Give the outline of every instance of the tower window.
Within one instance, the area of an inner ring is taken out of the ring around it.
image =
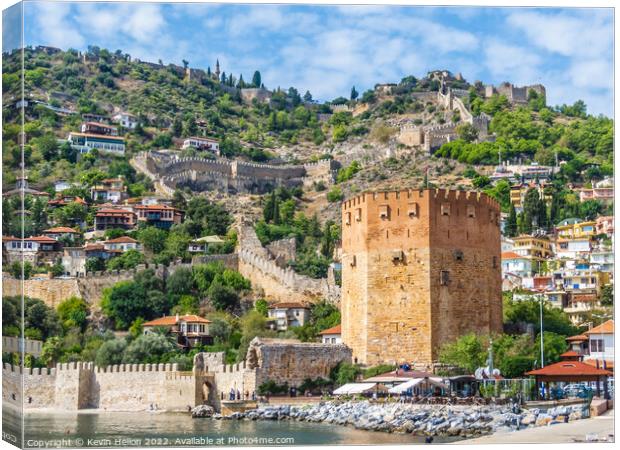
[[[454,258],[457,261],[463,261],[464,258],[463,253],[461,250],[456,250],[453,252]]]
[[[418,217],[418,207],[417,203],[410,203],[408,209],[408,214],[410,218],[417,217]]]
[[[351,223],[351,212],[347,212],[345,215],[345,225],[350,225]]]
[[[352,255],[350,265],[352,267],[356,266],[356,256],[354,255]]]
[[[362,220],[362,212],[361,208],[357,208],[355,212],[355,220],[359,222],[360,221]]]
[[[474,218],[475,216],[475,206],[473,205],[467,205],[467,216],[470,218]]]
[[[493,268],[497,268],[498,266],[498,260],[496,256],[493,256],[492,261],[492,266]]]
[[[443,270],[440,273],[440,285],[445,286],[447,286],[448,285],[450,280],[449,277],[449,271]]]
[[[381,219],[389,219],[390,211],[390,209],[388,205],[380,205],[379,208],[379,215]]]
[[[450,214],[450,207],[451,207],[450,203],[443,203],[441,206],[441,215],[445,216],[449,216]]]

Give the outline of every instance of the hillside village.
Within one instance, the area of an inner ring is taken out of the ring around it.
[[[556,363],[567,350],[576,351],[583,363],[613,371],[613,343],[595,333],[601,326],[613,336],[614,237],[613,120],[587,115],[584,102],[554,107],[546,104],[545,86],[486,85],[443,70],[376,86],[360,95],[353,86],[350,96],[320,103],[294,89],[268,88],[257,70],[250,83],[225,71],[217,61],[213,70],[135,60],[129,55],[92,47],[86,52],[39,47],[25,49],[25,99],[19,98],[18,55],[5,55],[3,73],[3,337],[17,337],[21,280],[25,297],[26,337],[38,350],[26,355],[26,367],[46,368],[58,363],[93,362],[100,368],[118,364],[172,364],[191,371],[196,355],[223,352],[218,364],[244,364],[261,344],[264,352],[284,341],[342,346],[342,281],[356,264],[343,249],[343,226],[350,224],[342,205],[368,192],[478,192],[497,206],[501,242],[501,287],[504,307],[498,336],[492,326],[484,336],[457,336],[417,369],[456,375],[475,371],[451,352],[464,339],[478,339],[484,349],[475,356],[483,366],[488,346],[498,346],[496,365],[507,378],[517,378],[540,365],[538,307],[545,320],[545,363]],[[340,354],[321,377],[332,377],[337,385],[394,370],[403,362],[395,358],[356,364]],[[255,379],[254,391],[278,393],[292,380]],[[310,372],[300,391],[320,391],[319,373]],[[18,364],[18,353],[3,352],[4,363]],[[25,136],[17,123],[24,113]]]

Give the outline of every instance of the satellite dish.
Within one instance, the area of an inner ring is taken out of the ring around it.
[[[499,376],[500,374],[500,370],[496,368],[493,371],[493,375],[495,376]]]

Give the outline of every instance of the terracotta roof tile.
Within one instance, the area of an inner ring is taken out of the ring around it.
[[[179,316],[177,321],[177,316],[166,316],[144,323],[143,326],[170,326],[175,325],[178,321],[182,321],[194,323],[212,323],[209,320],[196,315],[182,315],[184,316]]]
[[[581,335],[577,335],[566,338],[567,341],[572,342],[580,342],[587,341],[588,339],[588,337],[586,335],[582,334]]]
[[[319,333],[320,335],[335,334],[341,334],[341,326],[340,324],[331,328],[324,330]]]
[[[296,302],[282,302],[276,304],[270,305],[268,309],[274,309],[279,308],[277,309],[284,308],[301,308],[308,309],[310,308],[302,303]]]
[[[519,258],[523,259],[527,258],[514,252],[506,251],[508,252],[502,252],[501,255],[501,259],[515,259]]]
[[[525,375],[554,376],[578,376],[582,375],[587,376],[609,376],[613,374],[606,370],[599,369],[588,364],[578,361],[564,361],[546,366],[542,368],[526,372]]]
[[[138,241],[128,236],[120,236],[120,237],[106,241],[105,244],[114,243],[138,243]]]
[[[614,323],[613,319],[611,319],[598,326],[593,328],[586,332],[585,333],[586,335],[593,334],[613,334],[614,332]]]
[[[56,227],[44,230],[42,231],[45,233],[79,233],[78,231],[72,228],[68,227],[64,227],[60,226],[62,227]]]

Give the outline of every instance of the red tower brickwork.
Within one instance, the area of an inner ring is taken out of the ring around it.
[[[428,189],[393,192],[367,192],[345,201],[342,208],[342,341],[352,349],[354,360],[362,364],[397,363],[406,361],[417,366],[426,366],[436,362],[441,346],[469,332],[483,333],[502,332],[501,266],[500,255],[500,207],[496,201],[482,193]]]

